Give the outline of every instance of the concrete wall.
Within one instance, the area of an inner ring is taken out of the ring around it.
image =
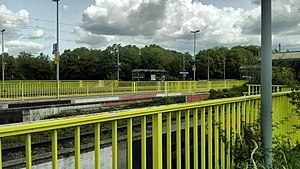
[[[101,169],[111,169],[112,167],[112,147],[108,147],[101,149],[100,156],[101,154]],[[89,151],[91,152],[83,153],[81,154],[81,158],[80,163],[81,169],[90,169],[95,168],[94,161],[94,151]],[[61,169],[74,169],[75,167],[75,160],[74,156],[69,157],[63,158],[58,160],[58,168]],[[33,169],[52,169],[52,162],[48,162],[44,163],[32,166]],[[26,168],[21,168],[24,169]]]

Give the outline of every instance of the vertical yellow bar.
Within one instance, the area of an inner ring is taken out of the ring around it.
[[[114,82],[111,82],[111,95],[114,95]]]
[[[230,162],[231,164],[230,157],[230,149],[231,148],[230,144],[231,146],[230,141],[230,137],[231,131],[230,133],[231,127],[231,122],[230,124],[231,118],[231,104],[226,104],[226,140],[228,147],[227,145],[226,154],[226,168],[229,169],[231,168]]]
[[[100,123],[96,123],[94,127],[95,136],[94,140],[95,138],[94,143],[95,141],[94,145],[95,143],[94,147],[95,145],[95,169],[100,169],[100,164],[101,166],[100,159],[101,161],[100,148],[100,143],[101,145],[100,136],[100,131],[101,133],[100,127]]]
[[[23,102],[24,100],[24,84],[22,82],[21,87],[21,96]]]
[[[257,121],[259,117],[259,100],[256,99],[254,105],[255,103],[255,107],[254,110],[255,108],[254,122],[258,122]]]
[[[208,168],[213,168],[213,148],[212,133],[213,133],[212,128],[212,120],[213,122],[212,115],[212,106],[209,106],[208,111],[208,132],[207,130],[208,134]]]
[[[181,112],[179,111],[177,112],[176,113],[176,167],[177,169],[181,169]]]
[[[146,169],[146,140],[147,142],[146,138],[147,140],[146,134],[147,136],[146,129],[146,116],[142,116],[141,119],[141,167],[142,169]]]
[[[219,168],[225,169],[226,165],[225,164],[225,141],[227,140],[224,140],[225,136],[224,138],[225,134],[225,124],[226,126],[225,119],[225,105],[224,103],[221,107],[221,129],[223,137],[222,136],[221,147],[221,167]]]
[[[237,105],[237,133],[240,134],[241,130],[241,102],[238,102]]]
[[[248,100],[247,102],[246,100],[246,108],[247,106],[246,111],[245,117],[246,115],[246,124],[249,124],[250,122],[250,117],[251,109],[250,111],[251,106],[250,108],[251,103],[250,105],[251,101],[252,100]]]
[[[115,121],[112,121],[112,167],[113,169],[117,169],[118,167],[118,146],[117,148],[118,144],[118,140],[117,125],[117,120],[113,120]]]
[[[133,165],[132,164],[133,160],[132,162],[132,118],[128,119],[127,120],[127,134],[128,138],[127,143],[127,151],[128,169],[132,169]]]
[[[89,83],[87,81],[86,86],[86,95],[89,96]]]
[[[152,115],[152,128],[153,150],[153,169],[162,169],[162,115],[163,114],[160,113]]]
[[[254,100],[250,100],[250,116],[249,114],[250,118],[250,123],[253,124],[254,120],[255,109],[254,108]]]
[[[167,148],[167,169],[172,169],[172,144],[171,140],[172,136],[171,138],[172,132],[172,126],[171,117],[171,113],[167,113],[167,146],[166,144]]]
[[[219,169],[220,168],[219,163],[219,151],[220,153],[219,144],[219,128],[218,124],[220,124],[219,121],[220,123],[219,116],[219,105],[217,105],[216,107],[215,105],[214,114],[214,123],[215,121],[214,130],[214,138],[215,144],[214,148],[215,152],[214,154],[215,158],[215,169]]]
[[[191,111],[187,110],[185,112],[185,169],[189,169],[190,167],[190,122],[189,115],[190,117],[190,112]]]
[[[251,89],[249,84],[248,86],[248,96],[252,95],[251,94]]]
[[[0,137],[0,169],[2,169],[2,139]]]
[[[194,113],[193,116],[193,120],[194,124],[193,129],[193,139],[194,137],[193,141],[194,151],[193,149],[194,153],[194,169],[198,169],[198,109],[195,109],[193,113]]]
[[[60,98],[60,82],[58,80],[58,98]]]
[[[80,126],[76,126],[78,127],[75,127],[75,169],[80,169]]]
[[[232,112],[231,118],[232,126],[231,124],[232,129],[232,133],[233,135],[232,140],[232,144],[234,144],[236,136],[236,104],[238,103],[232,103],[232,110],[231,108]]]
[[[31,169],[32,167],[32,163],[31,148],[31,134],[27,134],[26,137],[26,169]]]
[[[202,108],[201,113],[201,169],[206,169],[206,144],[205,146],[206,139],[205,141],[206,135],[206,125],[205,108]]]
[[[53,130],[52,133],[52,169],[57,169],[58,167],[58,152],[57,137],[57,130]]]
[[[245,123],[246,121],[246,110],[247,112],[246,107],[247,101],[243,101],[242,104],[242,122]]]

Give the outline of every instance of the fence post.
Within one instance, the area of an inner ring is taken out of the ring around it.
[[[162,169],[162,115],[161,113],[157,113],[159,114],[152,115],[152,123],[153,129],[152,129],[153,149],[153,168],[158,169]]]
[[[166,97],[168,94],[168,84],[167,83],[169,82],[164,81],[163,84],[164,82],[164,87]]]
[[[114,82],[111,82],[111,94],[114,95]]]
[[[89,96],[89,86],[88,88],[89,83],[87,81],[86,86],[86,95]]]
[[[21,98],[23,102],[24,100],[24,85],[25,84],[21,83]]]

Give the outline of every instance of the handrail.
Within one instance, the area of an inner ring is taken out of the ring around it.
[[[4,125],[0,125],[0,137],[4,137],[16,135],[33,133],[62,128],[73,127],[90,124],[102,122],[107,121],[119,120],[128,118],[132,118],[142,116],[150,115],[172,111],[176,111],[213,106],[227,104],[236,102],[240,102],[258,99],[262,97],[259,95],[252,95],[250,96],[246,96],[230,98],[210,100],[204,101],[200,103],[196,102],[197,103],[187,103],[172,105],[163,106],[147,108],[135,109],[127,111],[111,112],[102,113],[89,115],[82,115],[74,117],[68,117],[56,119],[50,119],[38,121],[34,121],[21,123],[17,123]],[[287,94],[291,92],[282,92],[278,93],[273,93],[272,96],[282,96]]]
[[[147,159],[146,154],[147,148],[147,129],[146,125],[147,117],[152,116],[152,138],[153,164],[153,168],[162,169],[162,161],[168,161],[167,166],[171,168],[173,158],[172,155],[172,138],[173,126],[176,127],[176,157],[177,165],[181,164],[181,157],[184,150],[185,161],[189,161],[193,158],[195,168],[201,165],[201,168],[230,168],[232,160],[229,149],[234,143],[234,135],[243,133],[242,126],[243,123],[255,123],[260,111],[260,95],[253,95],[239,97],[222,99],[210,100],[198,103],[188,103],[146,108],[86,115],[20,123],[4,125],[0,125],[0,150],[1,150],[5,140],[1,141],[3,137],[25,135],[26,157],[26,168],[32,168],[31,145],[32,134],[40,132],[52,131],[52,167],[57,169],[58,163],[58,129],[74,127],[74,134],[75,166],[80,167],[80,127],[89,124],[94,124],[95,144],[95,165],[100,166],[100,124],[106,122],[111,122],[111,127],[112,135],[111,139],[112,153],[112,163],[113,169],[118,169],[118,120],[127,120],[127,159],[128,165],[132,164],[133,156],[133,134],[132,136],[133,128],[132,122],[134,117],[140,117],[141,127],[140,135],[141,137],[141,168],[145,168]],[[292,126],[298,122],[292,113],[292,106],[290,106],[290,101],[287,96],[288,92],[273,93],[273,119],[274,123],[280,122],[288,117],[289,122],[280,126],[282,129],[274,128],[274,135],[281,134],[287,134],[292,138],[291,143],[295,143],[300,137],[300,133],[289,133],[293,130]],[[167,159],[163,160],[163,148],[162,150],[163,141],[162,136],[164,131],[166,134]],[[181,147],[182,136],[180,132],[184,130],[184,141],[185,146]],[[224,136],[228,146],[221,140],[220,135]],[[198,157],[201,153],[201,164],[198,163]],[[185,163],[185,168],[189,168],[191,163]],[[163,115],[166,115],[166,121],[163,121]],[[180,126],[184,120],[184,129]],[[193,143],[191,143],[191,139],[190,135],[193,135]],[[190,158],[191,150],[195,154]],[[193,132],[189,133],[192,126]],[[0,157],[2,156],[2,151],[0,151]],[[218,147],[222,147],[213,149],[213,147]],[[176,122],[175,126],[172,122]],[[190,143],[194,145],[190,147]],[[2,167],[2,159],[0,165]],[[201,150],[198,149],[198,145]]]
[[[66,97],[87,96],[85,97],[94,96],[110,95],[127,94],[135,94],[151,92],[154,93],[164,93],[167,95],[173,93],[185,93],[208,92],[211,88],[219,89],[230,88],[234,86],[238,86],[243,85],[246,81],[234,80],[229,82],[223,81],[211,81],[207,82],[203,81],[166,81],[162,82],[160,81],[139,81],[135,82],[127,81],[59,81],[59,95],[56,89],[57,86],[55,81],[20,81],[4,83],[6,84],[3,90],[1,85],[0,88],[0,100],[26,100],[40,98],[62,98]],[[216,83],[218,86],[211,85]]]

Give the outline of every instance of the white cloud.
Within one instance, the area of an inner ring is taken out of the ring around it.
[[[226,7],[218,8],[212,5],[205,5],[198,1],[186,0],[159,0],[153,1],[147,0],[126,0],[122,1],[100,0],[95,0],[95,4],[89,7],[84,11],[82,21],[81,28],[85,33],[90,35],[84,37],[83,43],[96,45],[98,43],[104,43],[104,41],[96,41],[95,38],[101,36],[114,36],[111,42],[119,43],[144,44],[155,43],[172,49],[187,50],[191,48],[193,36],[189,31],[198,29],[201,31],[197,35],[197,47],[204,48],[222,45],[226,46],[260,44],[260,14],[261,10],[259,0],[252,0],[257,6],[252,9],[246,9]],[[279,40],[283,40],[288,34],[291,39],[283,41],[291,45],[298,44],[297,35],[300,34],[300,1],[294,0],[285,1],[279,0],[273,0],[273,24],[274,44]]]
[[[70,9],[70,6],[68,5],[63,4],[63,10],[66,11]]]
[[[22,9],[16,12],[15,13],[9,10],[4,4],[0,5],[0,26],[1,28],[6,30],[6,39],[14,39],[18,37],[19,35],[19,27],[25,26],[29,21],[29,15],[28,11]]]
[[[43,38],[45,34],[43,29],[39,29],[31,33],[29,38],[27,39],[38,39]]]
[[[128,40],[124,43],[131,43],[135,44],[144,43],[155,43],[170,46],[177,46],[182,49],[186,49],[182,45],[190,44],[192,37],[189,31],[198,29],[201,31],[197,35],[199,40],[197,44],[204,46],[230,45],[246,43],[253,38],[243,34],[242,26],[249,17],[256,17],[259,7],[250,11],[246,11],[242,9],[226,8],[218,8],[212,5],[204,5],[200,2],[193,2],[190,0],[161,0],[153,1],[131,0],[118,1],[102,0],[96,0],[95,4],[87,8],[83,14],[83,21],[80,27],[85,33],[89,33],[90,37],[84,36],[86,39],[81,42],[94,45],[98,41],[90,40],[96,38],[92,36],[112,35],[119,38],[115,38],[112,40]],[[117,41],[114,43],[122,43]]]
[[[21,41],[17,40],[12,40],[14,41],[8,41],[6,44],[7,49],[8,47],[8,52],[13,55],[15,55],[15,56],[19,54],[19,52],[26,52],[34,54],[38,54],[40,52],[44,49],[44,45],[38,43],[30,42]]]

